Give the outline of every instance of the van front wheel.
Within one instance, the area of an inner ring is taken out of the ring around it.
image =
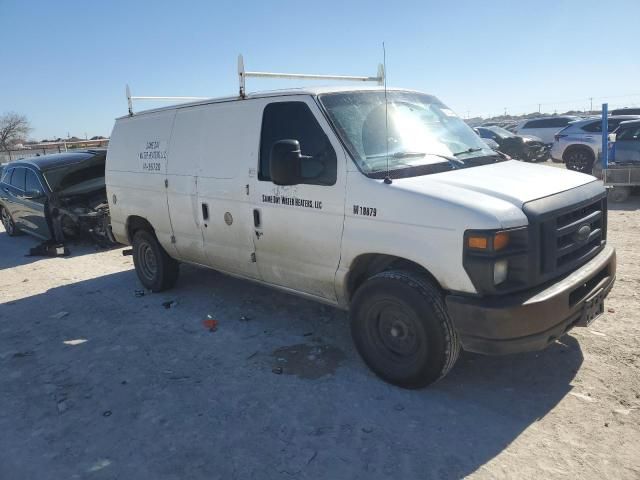
[[[404,388],[418,388],[426,386],[445,376],[455,363],[460,351],[459,341],[445,307],[441,293],[426,277],[412,272],[396,270],[382,272],[371,277],[359,288],[354,296],[351,308],[351,332],[356,347],[366,364],[382,379]]]
[[[177,281],[179,270],[179,266],[178,262],[169,256],[159,243],[153,234],[145,230],[138,230],[133,237],[133,257],[135,269],[140,282],[148,289],[154,292],[162,291],[173,287]]]

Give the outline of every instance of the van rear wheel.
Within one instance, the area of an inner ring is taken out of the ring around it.
[[[446,310],[441,293],[426,277],[414,272],[395,270],[382,272],[370,278],[359,288],[354,296],[351,308],[351,331],[356,348],[367,365],[380,377],[390,383],[406,388],[418,388],[426,386],[445,376],[457,360],[460,349],[458,338]]]
[[[134,234],[133,241],[133,257],[135,269],[140,282],[148,289],[154,292],[162,291],[173,287],[177,280],[179,272],[179,263],[168,255],[159,243],[153,234],[145,230],[139,230]]]

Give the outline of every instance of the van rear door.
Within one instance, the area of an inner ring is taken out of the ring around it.
[[[312,97],[299,96],[263,100],[263,110],[257,170],[250,179],[252,190],[254,243],[258,267],[262,280],[267,282],[335,301],[336,297],[334,281],[339,262],[344,218],[345,186],[345,153]],[[285,139],[299,140],[303,156],[313,157],[313,161],[303,162],[302,173],[305,179],[301,184],[293,186],[277,186],[270,180],[269,157],[272,145],[276,142]]]
[[[166,110],[117,119],[111,136],[106,160],[105,177],[113,233],[118,241],[123,243],[127,242],[127,223],[133,217],[141,217],[151,224],[160,243],[171,256],[177,257],[167,202],[167,164],[169,160],[169,149],[175,114],[175,110]]]

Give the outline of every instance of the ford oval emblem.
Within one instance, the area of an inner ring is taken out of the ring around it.
[[[580,227],[576,233],[576,240],[581,242],[587,240],[591,232],[591,227],[588,225],[582,225],[584,226]]]

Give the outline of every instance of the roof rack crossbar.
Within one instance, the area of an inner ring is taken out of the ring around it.
[[[129,85],[126,85],[126,92],[128,107],[129,116],[133,116],[133,100],[144,100],[167,101],[190,101],[205,100],[209,97],[182,96],[132,96]]]
[[[247,77],[277,78],[294,79],[332,80],[352,81],[375,82],[379,85],[383,85],[385,73],[383,65],[379,64],[376,77],[366,76],[328,75],[304,74],[249,71],[245,70],[244,65],[243,56],[239,54],[238,59],[239,91],[240,97],[245,99],[246,95],[245,81]]]

